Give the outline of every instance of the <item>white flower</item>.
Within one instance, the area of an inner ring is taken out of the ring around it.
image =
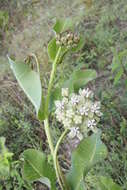
[[[82,97],[83,96],[87,98],[94,96],[93,95],[92,91],[89,90],[89,88],[85,89],[82,90],[81,88],[79,91],[79,93]]]
[[[101,117],[103,114],[102,112],[98,111],[96,111],[97,116]]]
[[[56,101],[55,102],[56,109],[63,110],[64,108],[64,103],[58,100]]]
[[[64,105],[68,104],[68,98],[64,97],[63,98],[61,104],[62,102],[62,105],[66,106]]]
[[[62,96],[64,97],[68,97],[69,93],[69,92],[68,88],[62,88]]]
[[[83,135],[78,129],[77,134],[77,136],[80,141],[83,139]]]
[[[63,121],[63,124],[65,128],[70,128],[71,126],[71,121],[72,123],[71,119],[65,117]]]
[[[76,115],[75,114],[74,119],[75,124],[81,124],[82,122],[82,117],[78,115]]]
[[[96,102],[92,105],[91,110],[91,112],[96,114],[97,116],[101,117],[103,115],[100,111],[100,102]]]
[[[73,127],[72,129],[71,127],[69,134],[68,135],[70,139],[71,137],[71,139],[77,136],[79,139],[80,140],[84,139],[83,138],[83,136],[80,132],[78,127]]]
[[[85,106],[83,108],[82,106],[79,110],[80,114],[83,115],[88,116],[89,108]]]
[[[76,136],[77,132],[77,128],[73,127],[70,129],[69,135],[68,133],[69,138],[74,138]]]
[[[80,100],[78,95],[77,95],[73,93],[71,96],[71,103],[72,105],[76,105],[79,101]]]
[[[96,126],[99,121],[99,118],[102,114],[100,110],[100,102],[94,102],[92,101],[92,97],[93,93],[88,88],[86,89],[80,89],[78,94],[72,93],[74,94],[69,95],[68,90],[69,89],[62,89],[62,97],[63,97],[61,101],[55,101],[56,110],[55,111],[56,119],[63,124],[64,128],[66,128],[70,129],[69,137],[70,135],[72,138],[76,136],[78,138],[81,140],[84,137],[82,136],[87,136],[88,132],[91,131],[95,133],[97,130]]]
[[[62,122],[64,120],[65,116],[64,112],[59,112],[59,110],[56,110],[55,115],[56,113],[56,117],[59,122]]]
[[[93,120],[88,120],[88,128],[92,129],[96,126],[96,122],[95,119],[91,119]]]
[[[96,102],[92,105],[91,110],[91,112],[95,113],[99,111],[100,109],[100,102]]]
[[[73,110],[74,109],[69,109],[66,111],[66,115],[68,118],[72,118],[75,114]]]

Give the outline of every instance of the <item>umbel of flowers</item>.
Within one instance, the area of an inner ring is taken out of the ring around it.
[[[71,31],[66,31],[62,33],[56,35],[56,44],[62,46],[64,46],[68,48],[72,47],[76,47],[79,42],[80,39],[79,36]]]
[[[99,121],[102,114],[100,110],[101,104],[100,106],[100,102],[96,101],[93,101],[93,92],[87,88],[85,89],[80,89],[77,95],[76,93],[69,94],[69,90],[67,88],[63,88],[62,91],[62,99],[60,100],[55,101],[56,110],[55,111],[56,119],[61,123],[62,123],[65,129],[67,128],[70,130],[69,134],[68,134],[70,138],[74,138],[76,135],[81,141],[83,137],[87,135],[89,131],[96,132],[97,130],[97,124]]]

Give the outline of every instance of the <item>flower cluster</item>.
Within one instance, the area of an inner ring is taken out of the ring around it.
[[[80,89],[78,94],[73,93],[69,95],[69,92],[67,88],[63,88],[62,91],[62,100],[59,100],[55,101],[56,111],[55,110],[56,119],[63,124],[64,128],[66,128],[70,129],[69,137],[73,139],[76,135],[80,140],[84,137],[82,136],[87,136],[88,132],[91,131],[95,132],[97,131],[97,127],[96,127],[102,114],[100,110],[100,102],[96,101],[94,103],[93,98],[93,92],[87,88],[85,89]]]
[[[80,39],[78,35],[77,37],[77,34],[74,34],[74,33],[70,31],[67,31],[59,34],[57,34],[56,39],[56,44],[62,46],[66,46],[67,48],[74,47],[78,44]]]

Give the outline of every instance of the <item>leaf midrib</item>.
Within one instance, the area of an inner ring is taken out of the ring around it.
[[[35,166],[27,159],[26,158],[26,163],[27,161],[29,165],[30,163],[30,166],[34,169],[32,170],[36,170],[34,171],[41,177],[45,177],[35,168],[37,167],[33,167]]]
[[[22,80],[23,76],[27,73],[32,71],[28,71],[26,67],[26,70],[18,76],[17,80]]]
[[[91,164],[94,158],[94,157],[96,150],[97,141],[97,137],[96,136],[96,140],[94,148],[93,153],[90,160],[90,164]]]
[[[90,161],[90,165],[92,163],[96,150],[97,141],[97,137],[96,136],[96,140],[93,153],[91,158]],[[81,182],[83,179],[83,175],[81,173],[81,179],[78,184],[76,188],[76,190],[78,190],[79,187]]]

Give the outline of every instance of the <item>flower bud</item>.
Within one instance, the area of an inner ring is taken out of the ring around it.
[[[75,34],[70,31],[69,32],[67,31],[60,34],[57,34],[56,39],[56,44],[62,46],[66,46],[68,49],[72,47],[75,47],[79,41],[79,37]]]
[[[76,35],[74,37],[74,43],[77,43],[75,44],[79,43],[80,38]]]

